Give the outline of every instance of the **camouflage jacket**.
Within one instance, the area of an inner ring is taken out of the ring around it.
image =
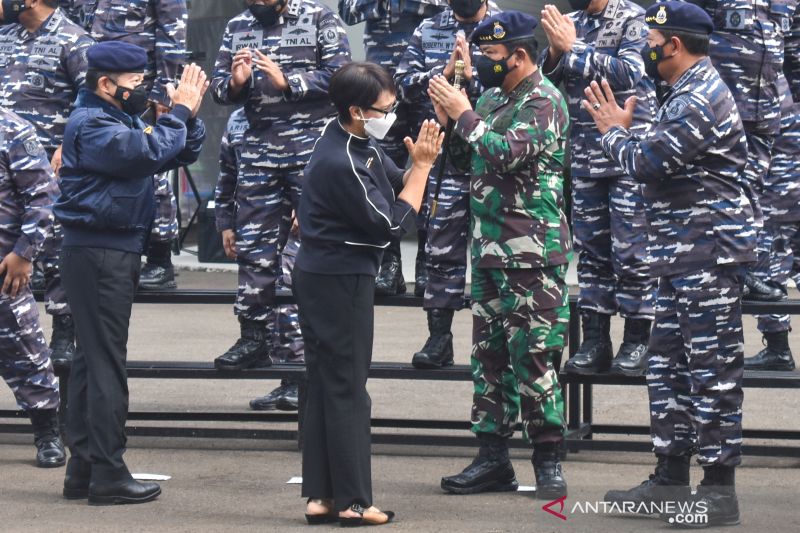
[[[61,0],[62,5],[73,20],[84,27],[98,42],[110,40],[123,40],[144,48],[148,53],[148,64],[145,74],[145,81],[151,89],[150,99],[166,105],[170,103],[164,87],[167,83],[176,81],[180,66],[186,61],[186,27],[188,19],[186,0]]]
[[[219,232],[234,228],[236,208],[234,203],[238,177],[238,172],[244,135],[249,125],[244,111],[241,107],[232,113],[227,123],[226,130],[222,138],[219,160],[220,172],[215,190],[215,209],[216,227]]]
[[[777,135],[780,128],[780,106],[777,79],[783,64],[784,34],[791,29],[791,17],[797,0],[690,0],[705,9],[714,22],[715,30],[711,37],[710,56],[723,81],[728,85],[735,100],[742,120],[748,131],[770,135]]]
[[[556,85],[563,84],[567,99],[571,122],[570,138],[571,158],[571,175],[581,177],[609,177],[624,174],[620,167],[606,156],[601,147],[600,135],[591,117],[581,104],[585,89],[591,81],[607,79],[621,105],[631,96],[637,96],[637,105],[632,129],[638,133],[643,132],[652,121],[658,107],[653,81],[645,75],[641,50],[645,45],[648,31],[644,19],[644,9],[628,0],[610,0],[602,13],[590,15],[584,10],[568,14],[576,26],[577,38],[570,52],[563,54],[553,71],[543,73]],[[544,50],[540,64],[544,65],[549,51]]]
[[[52,206],[58,194],[58,187],[44,149],[38,139],[33,126],[11,111],[0,107],[0,261],[11,252],[31,261],[41,252],[46,238],[52,233],[53,221]]]
[[[394,76],[401,98],[410,104],[412,131],[416,132],[426,118],[437,118],[427,93],[428,83],[434,76],[442,74],[455,46],[456,36],[460,31],[468,38],[478,23],[467,24],[459,22],[455,19],[452,9],[449,8],[435,16],[424,20],[416,29],[409,42]],[[472,101],[476,101],[484,89],[478,81],[474,66],[471,83],[463,85]],[[501,12],[494,2],[490,0],[486,18]],[[471,45],[473,65],[481,53],[476,45]]]
[[[631,176],[641,183],[647,220],[651,274],[655,276],[675,275],[716,265],[750,262],[754,259],[755,234],[753,209],[749,200],[749,184],[743,174],[747,157],[746,137],[732,94],[708,58],[704,58],[684,73],[671,89],[657,114],[654,124],[641,138],[620,127],[611,128],[602,138],[603,148]]]
[[[537,70],[507,95],[497,87],[482,94],[475,111],[464,112],[455,124],[454,131],[463,141],[450,143],[454,164],[470,171],[471,243],[472,264],[479,268],[538,268],[567,263],[571,255],[571,238],[564,210],[563,183],[564,156],[569,118],[566,104],[560,92]]]
[[[246,136],[243,157],[257,157],[259,166],[270,168],[291,168],[302,167],[307,163],[314,145],[327,121],[336,114],[328,96],[328,88],[332,74],[350,60],[350,49],[343,25],[337,15],[319,2],[312,0],[289,0],[289,10],[276,25],[264,29],[247,10],[228,23],[216,63],[211,90],[216,103],[225,105],[236,104],[243,105],[250,127]],[[258,48],[278,64],[289,82],[289,91],[284,93],[275,88],[263,72],[254,67],[250,82],[235,99],[229,93],[232,58],[240,48]]]
[[[366,60],[382,65],[393,74],[404,53],[412,34],[422,21],[437,14],[448,6],[447,0],[339,0],[338,5],[339,14],[347,25],[354,25],[366,21],[364,33],[364,44],[366,52]]]
[[[0,106],[13,111],[35,126],[38,137],[50,157],[61,144],[67,120],[79,89],[83,85],[87,68],[86,49],[95,42],[81,28],[69,20],[61,10],[57,9],[35,32],[30,33],[20,24],[0,25]]]

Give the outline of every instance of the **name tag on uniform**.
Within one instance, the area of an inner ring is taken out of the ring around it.
[[[0,64],[6,64],[9,58],[13,57],[17,49],[14,38],[9,36],[0,37]]]
[[[281,46],[286,47],[305,47],[316,46],[316,27],[310,16],[305,16],[296,22],[290,22],[282,29],[281,40]]]
[[[240,32],[233,34],[231,54],[234,54],[240,50],[246,48],[257,49],[261,48],[263,40],[263,31],[259,30],[258,31]]]
[[[748,9],[729,9],[725,11],[724,29],[731,30],[742,30],[753,25],[754,23],[754,15],[752,10]]]
[[[452,52],[455,46],[455,37],[452,35],[448,35],[439,30],[429,30],[422,33],[422,46],[425,51],[439,51]]]
[[[43,56],[60,57],[61,47],[56,44],[44,43],[35,43],[32,48],[31,55],[39,55]]]

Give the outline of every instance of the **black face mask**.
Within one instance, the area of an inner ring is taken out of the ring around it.
[[[592,0],[569,0],[569,4],[573,10],[577,11],[580,10],[586,10],[590,4]]]
[[[3,12],[3,16],[2,25],[11,24],[19,22],[19,15],[26,9],[24,0],[2,0]]]
[[[658,70],[658,64],[664,57],[663,45],[657,45],[654,47],[645,46],[640,53],[644,61],[645,73],[657,84],[663,80]]]
[[[248,8],[251,13],[262,26],[267,27],[275,25],[279,20],[282,12],[286,4],[286,0],[279,0],[276,4],[272,5],[253,4]]]
[[[475,63],[478,78],[481,84],[485,88],[501,87],[508,73],[513,69],[508,67],[507,62],[513,54],[513,51],[509,56],[496,62],[482,54]]]
[[[148,94],[147,89],[144,85],[140,85],[133,89],[122,87],[114,82],[117,86],[114,97],[121,105],[124,112],[132,116],[139,116],[147,110],[148,104]]]
[[[464,19],[470,19],[476,16],[484,2],[484,0],[451,0],[450,6],[455,14]]]

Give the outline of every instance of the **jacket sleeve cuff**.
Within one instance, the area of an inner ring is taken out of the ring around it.
[[[478,127],[482,120],[481,116],[477,114],[474,110],[467,110],[459,117],[455,124],[455,130],[464,140],[471,141],[470,137]]]
[[[399,226],[403,229],[404,233],[411,233],[416,231],[416,212],[412,206],[401,198],[395,201],[396,210],[396,214],[400,217]]]
[[[218,232],[220,232],[233,229],[233,216],[225,211],[220,210],[215,213],[216,224],[216,228]]]
[[[17,241],[12,251],[19,256],[29,261],[33,261],[33,260],[38,253],[38,249],[33,245],[31,243],[27,236],[22,235]]]
[[[614,126],[607,131],[601,138],[601,144],[604,152],[615,161],[618,159],[614,155],[619,151],[615,148],[619,143],[630,137],[630,132],[621,126]]]
[[[172,108],[171,114],[176,118],[182,122],[188,125],[189,120],[192,118],[192,110],[181,104],[179,104]]]
[[[292,74],[286,77],[289,87],[286,92],[288,101],[297,101],[303,98],[303,97],[307,91],[306,83],[301,74],[298,73]]]

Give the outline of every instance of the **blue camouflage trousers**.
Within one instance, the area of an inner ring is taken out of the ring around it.
[[[787,283],[791,275],[796,256],[791,243],[800,238],[800,221],[795,222],[776,222],[767,224],[769,233],[772,237],[769,258],[769,280],[787,292]],[[763,333],[772,333],[790,331],[791,327],[790,315],[772,314],[768,315],[756,315],[759,331]]]
[[[159,242],[170,243],[178,238],[177,203],[172,190],[171,177],[171,172],[165,172],[154,176],[154,180],[156,207],[155,216],[149,242]]]
[[[424,309],[451,309],[460,310],[463,306],[466,278],[468,238],[470,212],[469,205],[469,193],[470,183],[468,175],[444,174],[436,211],[428,226],[425,251],[428,280],[425,292],[423,305]],[[435,178],[428,182],[428,209],[432,206],[436,187]]]
[[[0,295],[0,366],[3,378],[11,389],[20,408],[24,410],[39,409],[56,409],[60,402],[58,378],[55,376],[50,358],[50,354],[39,319],[39,314],[36,302],[29,288],[25,288],[13,300],[5,295]]]
[[[742,418],[743,335],[741,312],[741,296],[744,268],[738,265],[714,267],[659,279],[654,325],[648,346],[649,360],[647,376],[652,440],[656,454],[674,456],[697,453],[700,465],[719,464],[733,467],[741,462]]]
[[[59,271],[59,257],[63,240],[63,228],[56,220],[53,225],[53,232],[46,238],[43,250],[38,260],[41,265],[45,280],[45,308],[47,313],[55,316],[72,314],[71,313]]]
[[[291,278],[290,272],[284,275],[283,270],[292,271],[298,243],[288,246],[287,258],[279,261],[289,239],[292,209],[297,205],[303,169],[260,169],[252,165],[240,165],[236,191],[236,242],[238,270],[238,288],[234,314],[248,320],[265,322],[275,350],[281,344],[275,342],[276,335],[283,336],[285,346],[290,347],[292,355],[288,355],[286,350],[276,350],[292,360],[301,362],[303,357],[302,343],[296,306],[290,305],[286,311],[279,311],[274,304],[276,286],[280,278]]]
[[[579,308],[611,315],[618,313],[625,318],[652,320],[656,283],[650,275],[647,263],[647,228],[640,185],[627,175],[607,178],[572,177],[572,217],[574,245],[578,253]]]

